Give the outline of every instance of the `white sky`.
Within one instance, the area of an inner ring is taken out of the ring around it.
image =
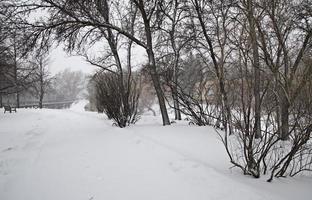
[[[63,49],[61,45],[51,51],[49,57],[50,58],[49,65],[49,69],[52,74],[53,75],[67,68],[71,69],[73,71],[78,71],[80,70],[85,73],[90,74],[94,72],[98,68],[86,62],[83,57],[77,56],[71,56],[66,53]],[[141,64],[146,62],[147,59],[145,55],[145,50],[142,48],[137,46],[133,48],[132,53],[133,54],[132,58],[132,62],[134,66],[134,69],[140,67]],[[124,60],[126,55],[124,53],[120,52],[121,59]]]
[[[70,56],[61,48],[63,47],[58,47],[51,51],[51,52],[49,56],[50,59],[49,68],[50,71],[53,75],[67,68],[69,68],[73,71],[78,71],[80,70],[85,73],[89,74],[96,70],[96,67],[93,66],[87,63],[82,57],[76,56]]]

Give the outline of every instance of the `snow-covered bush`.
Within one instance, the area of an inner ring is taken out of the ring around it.
[[[268,181],[272,181],[274,177],[276,178],[281,177],[294,176],[303,172],[312,171],[312,126],[311,121],[300,120],[299,116],[293,119],[293,125],[290,131],[288,140],[283,140],[280,136],[280,131],[272,112],[268,112],[266,117],[261,118],[263,126],[261,130],[261,138],[255,138],[253,117],[246,121],[241,121],[237,120],[234,124],[234,134],[232,135],[218,131],[226,150],[232,164],[242,170],[244,174],[258,178],[262,175],[269,174]]]

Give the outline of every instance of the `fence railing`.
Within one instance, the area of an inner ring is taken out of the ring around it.
[[[68,108],[76,101],[74,100],[68,100],[70,101],[66,101],[50,102],[43,102],[42,105],[43,108],[58,109],[63,109]],[[20,108],[37,108],[39,107],[39,103],[37,102],[25,102],[20,104]]]

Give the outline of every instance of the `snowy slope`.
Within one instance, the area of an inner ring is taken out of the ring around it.
[[[246,176],[242,176],[238,170],[231,169],[221,143],[212,128],[188,126],[183,122],[164,127],[160,125],[161,121],[160,117],[145,116],[137,125],[121,129],[113,126],[111,121],[106,120],[104,116],[96,113],[85,112],[80,108],[85,105],[81,102],[71,109],[65,110],[43,110],[21,109],[15,114],[0,114],[0,200],[7,200],[149,200],[181,200],[238,199],[242,200],[283,199],[311,199],[312,178],[302,177],[276,180],[272,183],[266,183],[264,179],[257,180]]]

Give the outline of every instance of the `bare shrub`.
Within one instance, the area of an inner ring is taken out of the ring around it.
[[[126,82],[127,83],[120,84],[120,77],[114,73],[106,72],[96,74],[92,80],[94,83],[95,88],[95,92],[96,106],[99,111],[103,111],[108,117],[110,119],[114,120],[115,124],[116,125],[122,128],[135,123],[139,120],[138,105],[140,92],[140,88],[137,80],[132,77],[131,80]]]

